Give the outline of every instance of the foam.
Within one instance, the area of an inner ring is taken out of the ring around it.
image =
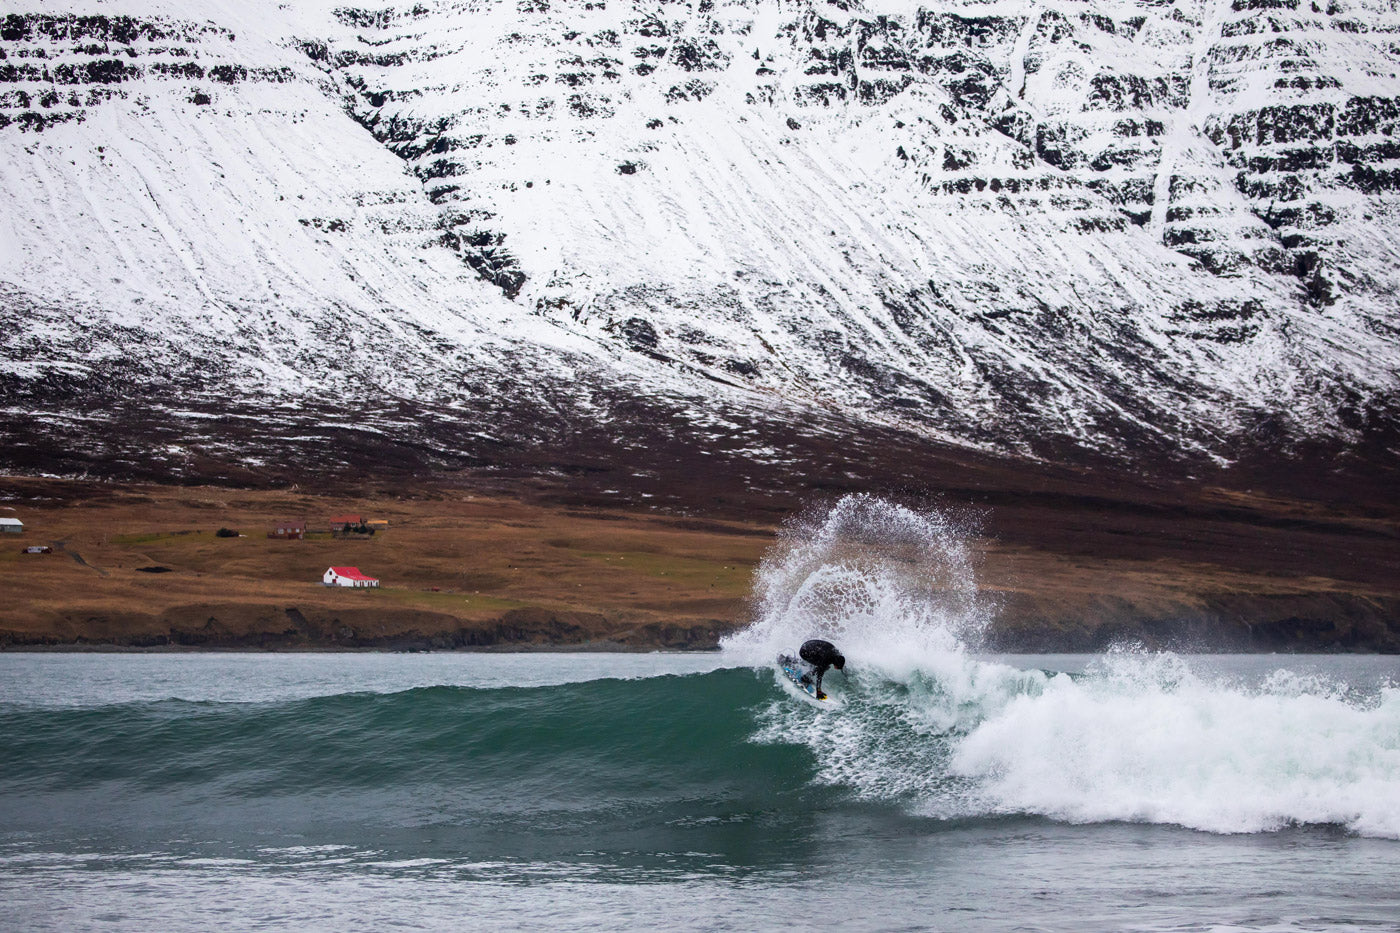
[[[1313,681],[1280,671],[1257,689],[1198,678],[1181,657],[1109,656],[1086,678],[1051,677],[1040,694],[1015,698],[952,744],[951,773],[976,783],[978,804],[990,812],[1039,814],[1074,822],[1126,821],[1176,824],[1221,833],[1262,832],[1299,824],[1336,824],[1365,835],[1400,838],[1400,692],[1390,687],[1371,697],[1355,696],[1342,685]]]
[[[723,644],[737,658],[764,665],[810,636],[834,640],[849,658],[850,680],[828,677],[829,690],[844,696],[843,709],[830,713],[778,701],[762,712],[758,740],[806,744],[817,755],[819,783],[843,785],[859,796],[897,802],[916,815],[950,818],[1027,813],[1077,823],[1120,821],[1171,824],[1217,833],[1264,832],[1301,824],[1337,825],[1362,835],[1400,839],[1400,691],[1395,685],[1363,687],[1332,677],[1282,668],[1262,678],[1200,673],[1188,657],[1120,649],[1099,657],[1082,676],[1027,671],[967,654],[984,629],[989,610],[977,592],[971,554],[957,522],[940,513],[913,510],[867,496],[853,496],[791,525],[758,572],[759,614],[752,625]]]

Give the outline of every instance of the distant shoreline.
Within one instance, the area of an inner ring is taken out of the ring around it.
[[[773,518],[554,502],[527,494],[425,485],[387,493],[340,496],[285,489],[244,489],[0,477],[4,513],[24,519],[24,534],[0,536],[0,651],[143,652],[482,652],[709,651],[757,616],[755,574],[764,556],[783,544]],[[1184,652],[1400,654],[1400,522],[1365,508],[1355,514],[1299,500],[1208,490],[1160,492],[1163,501],[1026,492],[988,511],[985,527],[963,531],[989,611],[986,650],[1011,653],[1096,653],[1119,644]],[[375,535],[311,535],[301,541],[269,537],[281,521],[302,521],[313,531],[345,513],[382,521]],[[355,566],[381,583],[371,590],[323,586],[322,575],[331,566]],[[50,546],[52,554],[21,554],[28,545]]]
[[[438,648],[434,647],[370,647],[319,645],[264,647],[233,645],[203,646],[168,645],[135,646],[114,644],[67,644],[0,645],[0,654],[239,654],[261,655],[282,654],[451,654],[586,654],[609,653],[634,654],[698,654],[717,653],[722,649],[717,645],[693,648],[660,648],[612,643],[518,645]]]

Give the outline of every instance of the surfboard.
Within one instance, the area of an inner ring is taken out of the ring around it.
[[[824,705],[829,705],[829,700],[818,700],[814,680],[809,677],[811,670],[810,665],[796,657],[784,654],[778,656],[777,663],[781,678],[805,698],[814,703]],[[808,677],[805,683],[803,677]]]

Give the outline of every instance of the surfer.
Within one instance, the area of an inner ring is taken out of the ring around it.
[[[822,691],[822,678],[827,669],[833,666],[844,673],[845,657],[840,654],[832,643],[821,639],[811,639],[803,643],[799,651],[800,658],[812,665],[815,676],[816,699],[825,700],[827,695]],[[803,681],[808,681],[810,675],[804,675]]]

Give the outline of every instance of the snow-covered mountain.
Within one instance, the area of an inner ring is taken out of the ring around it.
[[[825,1],[819,0],[424,0],[363,8],[319,0],[11,0],[0,30],[0,351],[6,424],[26,462],[175,458],[174,469],[200,451],[257,468],[270,454],[254,438],[294,440],[347,432],[425,449],[450,446],[475,463],[506,446],[567,444],[575,431],[635,438],[689,432],[778,458],[767,424],[838,433],[866,424],[1001,451],[1173,452],[1228,460],[1250,443],[1394,441],[1400,370],[1400,8],[1388,0]]]

